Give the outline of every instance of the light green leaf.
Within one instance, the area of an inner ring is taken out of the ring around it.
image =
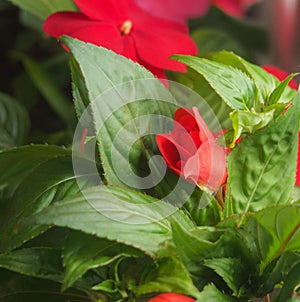
[[[137,295],[141,295],[149,293],[158,292],[174,292],[179,293],[197,298],[197,297],[201,297],[198,290],[193,283],[191,278],[182,263],[178,260],[174,258],[163,258],[157,262],[156,267],[149,271],[146,275],[142,281],[142,284],[137,287],[136,291]]]
[[[98,238],[96,237],[78,232],[71,232],[67,239],[65,247],[63,251],[63,262],[66,269],[65,276],[63,282],[63,289],[70,287],[90,269],[107,265],[120,257],[129,256],[138,256],[143,254],[134,248],[116,242]]]
[[[76,11],[77,9],[73,1],[71,0],[8,0],[11,2],[22,9],[29,12],[30,13],[37,16],[42,19],[46,19],[47,16],[58,11]]]
[[[212,61],[206,59],[189,56],[176,55],[176,56],[171,57],[185,64],[189,67],[193,69],[201,75],[224,102],[230,107],[237,110],[244,109],[244,110],[251,109],[257,103],[257,89],[254,83],[250,77],[238,69],[225,65],[225,64]]]
[[[25,108],[14,99],[5,94],[0,93],[0,149],[10,148],[24,144],[25,140],[26,140],[29,128],[29,118]]]
[[[52,280],[55,281],[61,281],[63,277],[63,270],[61,258],[61,253],[59,250],[48,248],[44,248],[32,248],[22,249],[6,254],[0,254],[0,267],[16,272],[29,276]]]
[[[231,66],[240,70],[249,76],[254,82],[258,92],[258,98],[259,104],[268,104],[271,95],[277,88],[280,84],[280,82],[277,78],[260,67],[247,61],[241,57],[231,52],[221,51],[222,52],[215,53],[210,56],[212,60],[221,63]],[[277,101],[278,102],[287,103],[291,102],[294,97],[296,92],[289,87],[283,86],[279,89],[285,88],[280,94],[280,96]]]
[[[253,235],[259,250],[259,255],[261,260],[260,267],[261,272],[266,268],[268,264],[279,257],[284,253],[288,251],[300,251],[300,223],[299,219],[300,215],[300,205],[288,205],[286,206],[276,206],[262,210],[262,211],[255,213],[250,217],[245,226],[245,230]]]
[[[234,133],[230,147],[233,148],[237,140],[244,134],[252,134],[258,130],[266,126],[274,119],[274,115],[275,109],[265,112],[242,111],[233,111],[230,115],[232,122],[232,126],[234,130]]]
[[[298,95],[293,106],[284,114],[264,128],[250,136],[243,139],[231,152],[228,158],[228,178],[225,205],[225,217],[235,213],[245,213],[249,211],[256,211],[272,205],[283,204],[289,203],[292,199],[294,185],[296,172],[296,163],[298,143],[298,134],[299,112],[300,103]]]
[[[279,103],[287,87],[289,90],[288,86],[289,82],[298,74],[291,74],[274,89],[269,98],[268,103],[270,105],[274,104]],[[289,102],[287,101],[289,100],[285,100],[285,103]]]
[[[151,197],[128,189],[122,188],[102,186],[98,186],[84,191],[80,194],[66,198],[63,202],[58,202],[40,212],[29,220],[29,224],[34,223],[38,225],[53,225],[70,228],[76,230],[80,230],[86,233],[95,235],[98,237],[117,241],[135,247],[152,255],[158,251],[161,243],[170,238],[171,232],[171,228],[168,216],[172,213],[175,220],[179,222],[182,227],[187,228],[193,227],[191,221],[181,212],[174,207]]]

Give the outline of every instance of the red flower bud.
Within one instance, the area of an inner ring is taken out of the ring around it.
[[[172,293],[164,293],[150,299],[148,302],[195,302],[195,300],[191,298],[180,294]]]
[[[159,149],[165,160],[169,168],[182,177],[191,182],[196,184],[201,187],[207,188],[215,192],[226,180],[227,174],[225,150],[217,144],[214,136],[200,115],[196,107],[191,108],[181,108],[176,111],[174,118],[175,123],[172,132],[167,134],[157,134],[156,139]]]

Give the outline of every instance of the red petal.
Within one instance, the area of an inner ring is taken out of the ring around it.
[[[157,296],[147,301],[150,302],[195,302],[195,300],[191,298],[180,294],[172,293],[165,293]]]
[[[205,14],[210,4],[210,0],[187,0],[183,1],[165,0],[137,0],[138,5],[145,10],[151,14],[157,17],[165,19],[176,22],[185,23],[188,18],[193,17],[199,16]]]
[[[106,21],[115,21],[118,25],[128,19],[128,1],[124,0],[74,0],[75,3],[82,12],[90,18],[92,19]]]
[[[156,66],[151,65],[139,58],[137,62],[143,66],[147,69],[160,80],[165,85],[167,85],[167,78],[165,73],[163,69],[155,67]]]
[[[188,159],[183,168],[183,176],[188,180],[196,184],[204,186],[214,191],[216,191],[221,185],[225,183],[227,175],[226,163],[225,150],[216,144],[216,142],[210,140],[203,143],[200,147],[195,155]]]
[[[159,68],[172,70],[177,71],[185,72],[186,68],[185,65],[174,60],[169,59],[169,57],[176,54],[197,55],[197,48],[195,44],[191,38],[187,35],[177,31],[170,30],[166,28],[145,28],[139,28],[133,29],[132,35],[134,36],[137,52],[142,59],[150,64],[155,66]]]
[[[56,13],[52,15],[47,18],[44,24],[44,31],[48,34],[57,38],[65,34],[83,41],[95,44],[96,45],[105,47],[120,53],[122,49],[122,41],[120,33],[117,27],[111,24],[108,24],[103,22],[93,21],[85,17],[83,14],[74,12],[62,12],[60,13]]]

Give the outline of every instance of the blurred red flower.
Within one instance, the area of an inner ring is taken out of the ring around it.
[[[191,298],[180,294],[172,293],[163,293],[147,301],[149,302],[195,302],[195,300]]]
[[[184,23],[190,18],[199,16],[204,15],[207,11],[210,5],[211,0],[187,0],[183,1],[175,0],[177,1],[171,0],[136,0],[137,4],[150,13],[158,17],[169,20],[177,22]]]
[[[281,81],[285,80],[285,78],[290,74],[274,66],[269,65],[265,65],[261,67],[271,74],[275,76]],[[296,179],[296,183],[294,183],[298,186],[300,186],[300,131],[298,134],[298,158],[297,162]],[[295,80],[291,80],[289,84],[289,85],[292,89],[297,90],[299,85]]]
[[[176,111],[174,117],[174,127],[171,133],[157,135],[156,139],[159,149],[167,164],[167,166],[177,174],[189,181],[196,184],[202,188],[207,188],[215,192],[221,185],[225,183],[227,175],[226,160],[225,150],[216,143],[216,139],[200,115],[196,107],[191,108],[181,108]]]
[[[183,64],[168,58],[175,54],[197,55],[197,48],[195,44],[188,34],[188,28],[184,25],[165,20],[152,16],[136,5],[135,0],[88,0],[74,0],[81,12],[58,12],[51,15],[47,18],[44,24],[44,31],[48,34],[56,38],[62,35],[68,35],[83,41],[92,43],[112,50],[119,54],[123,55],[144,66],[158,77],[165,78],[164,69],[185,72],[186,68]]]

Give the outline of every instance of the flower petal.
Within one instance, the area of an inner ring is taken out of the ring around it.
[[[113,0],[73,0],[78,7],[84,14],[90,18],[95,20],[110,21],[115,21],[118,25],[128,19],[128,1],[124,0],[117,0],[119,1]]]
[[[83,41],[95,44],[96,45],[105,47],[120,53],[122,49],[122,42],[120,33],[117,27],[111,24],[91,20],[85,17],[83,14],[74,12],[60,12],[51,15],[47,18],[44,24],[44,31],[48,34],[56,38],[58,38],[62,35],[66,34],[74,38],[77,38]]]
[[[235,16],[240,17],[244,15],[244,11],[242,7],[241,0],[213,0],[212,3],[214,5],[218,7],[226,13]]]
[[[195,302],[195,300],[191,298],[180,294],[174,293],[164,293],[150,299],[148,302]]]
[[[216,144],[216,141],[208,140],[201,145],[196,154],[188,159],[183,168],[183,176],[188,180],[198,185],[207,187],[215,192],[221,185],[225,183],[227,175],[226,160],[225,150]]]
[[[137,0],[138,5],[145,10],[151,14],[157,17],[165,19],[176,22],[185,23],[189,17],[193,17],[200,16],[206,13],[208,8],[210,4],[210,0],[186,0],[182,1],[166,0]]]
[[[173,55],[178,54],[197,55],[197,47],[191,38],[187,35],[177,31],[166,29],[168,28],[154,28],[150,29],[145,27],[133,30],[132,35],[134,36],[136,48],[138,54],[143,60],[152,65],[159,68],[172,70],[176,71],[185,72],[187,67],[183,64],[174,60],[168,59]]]

